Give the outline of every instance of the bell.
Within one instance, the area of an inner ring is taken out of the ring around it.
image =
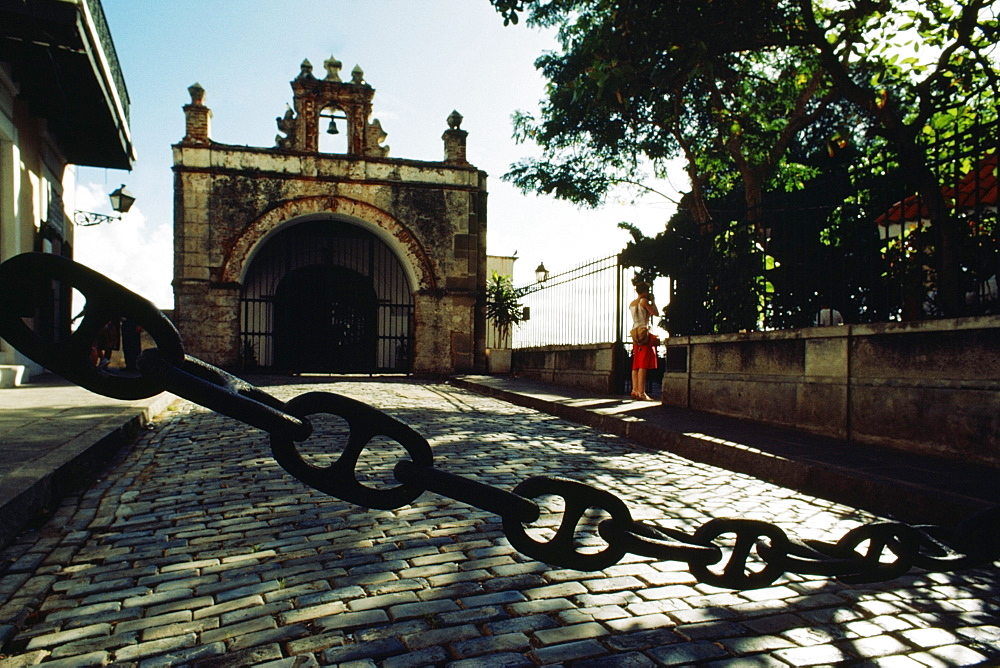
[[[331,118],[329,126],[326,133],[332,135],[336,135],[340,133],[336,125],[335,119]]]

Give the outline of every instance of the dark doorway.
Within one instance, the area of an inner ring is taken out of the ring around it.
[[[413,294],[402,265],[387,245],[369,232],[349,223],[327,219],[306,221],[279,231],[255,255],[244,282],[241,313],[242,369],[256,372],[405,373],[410,370],[413,333]]]
[[[342,373],[367,372],[375,367],[377,299],[371,278],[341,267],[316,265],[295,270],[281,280],[275,293],[275,347],[276,365],[279,370],[292,373],[309,372]]]

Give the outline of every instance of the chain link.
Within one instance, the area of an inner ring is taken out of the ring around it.
[[[152,337],[164,359],[175,365],[181,364],[184,358],[181,337],[172,322],[153,304],[99,273],[63,257],[44,253],[26,253],[12,258],[0,264],[0,335],[26,356],[66,379],[95,393],[122,400],[134,400],[154,396],[165,389],[153,378],[139,375],[112,374],[94,366],[90,358],[91,348],[101,329],[111,321],[128,315]],[[56,340],[42,340],[22,318],[33,318],[40,308],[52,309],[53,282],[62,282],[66,296],[74,288],[87,299],[81,322],[68,338]]]
[[[182,365],[176,365],[166,360],[156,347],[142,352],[137,359],[137,367],[144,377],[154,379],[162,389],[187,399],[202,406],[275,435],[279,435],[296,440],[307,440],[312,433],[312,427],[308,420],[296,417],[287,412],[283,402],[241,379],[189,355],[184,355]]]
[[[93,392],[118,399],[138,399],[166,391],[269,433],[273,457],[290,475],[326,494],[364,507],[393,510],[413,502],[424,492],[432,492],[500,516],[507,540],[523,555],[560,567],[588,571],[607,569],[629,554],[661,560],[685,562],[698,582],[731,589],[751,589],[769,586],[785,573],[833,577],[850,584],[892,580],[917,567],[931,572],[985,566],[1000,558],[1000,506],[967,517],[956,529],[877,522],[853,528],[836,542],[792,539],[778,526],[758,520],[723,518],[710,520],[691,534],[634,520],[626,504],[614,494],[571,479],[541,476],[528,478],[509,491],[435,468],[430,444],[409,426],[363,402],[329,392],[307,392],[284,402],[234,375],[184,353],[181,338],[173,324],[151,303],[100,274],[65,258],[30,252],[0,263],[0,337],[46,368]],[[92,365],[90,347],[104,323],[125,316],[132,318],[151,334],[158,347],[143,351],[138,360],[139,375],[113,374]],[[53,281],[62,281],[87,297],[82,324],[64,341],[44,341],[23,322],[45,304]],[[309,416],[330,415],[345,419],[350,430],[336,462],[322,468],[304,460],[296,444],[316,437]],[[357,465],[364,448],[384,437],[401,445],[410,458],[397,461],[392,471],[398,485],[386,488],[367,487],[358,479]],[[562,498],[561,520],[556,530],[530,526],[543,516],[536,498]]]

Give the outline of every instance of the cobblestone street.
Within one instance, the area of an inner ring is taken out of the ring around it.
[[[187,402],[158,419],[106,476],[80,495],[66,499],[45,526],[25,533],[0,555],[0,668],[31,665],[238,666],[530,666],[535,665],[616,666],[692,665],[791,666],[850,664],[906,667],[978,665],[1000,660],[1000,572],[995,568],[944,574],[915,572],[885,584],[849,585],[821,577],[786,575],[768,588],[738,592],[696,583],[684,563],[631,557],[596,574],[555,568],[522,556],[507,543],[499,517],[430,493],[395,511],[363,509],[316,492],[289,475],[271,458],[267,434]],[[665,453],[641,449],[617,437],[445,384],[365,379],[323,384],[287,384],[265,388],[285,401],[306,391],[333,391],[370,403],[409,425],[429,439],[438,468],[509,490],[531,475],[555,475],[579,480],[621,496],[636,519],[690,532],[714,517],[736,516],[774,522],[794,538],[832,540],[874,517],[856,510]],[[316,435],[300,447],[317,464],[336,460],[339,418],[315,418]],[[391,468],[406,453],[392,442],[366,449],[359,469],[371,472],[371,486],[391,479]]]

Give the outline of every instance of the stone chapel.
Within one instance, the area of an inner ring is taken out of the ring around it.
[[[294,104],[276,120],[279,132],[273,149],[221,144],[210,139],[210,112],[198,83],[188,88],[192,102],[183,106],[187,134],[173,147],[175,195],[174,277],[175,319],[189,354],[228,369],[285,373],[397,373],[444,374],[485,368],[486,174],[466,161],[466,136],[457,111],[447,117],[442,162],[390,158],[379,120],[370,120],[374,91],[356,66],[347,81],[340,80],[341,63],[332,57],[325,62],[325,76],[318,79],[307,59],[291,84]],[[320,133],[346,133],[345,153],[320,152]]]

